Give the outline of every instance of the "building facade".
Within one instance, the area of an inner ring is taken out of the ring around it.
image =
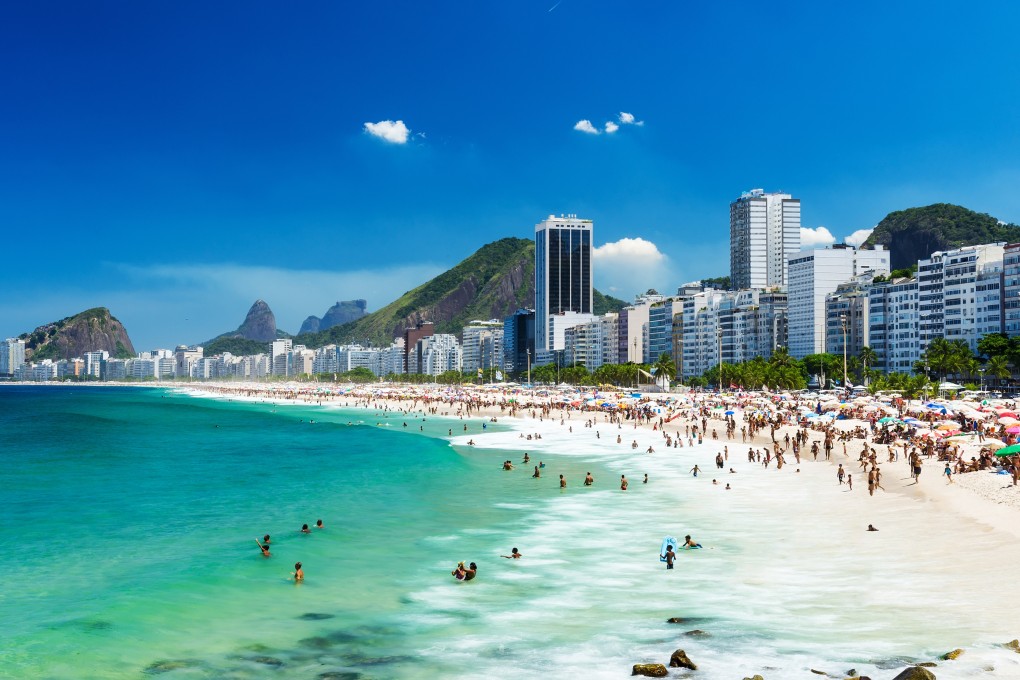
[[[790,354],[799,360],[807,355],[824,352],[827,342],[827,331],[825,321],[825,301],[827,295],[834,292],[839,285],[868,272],[874,275],[889,273],[889,252],[882,246],[876,246],[874,250],[863,250],[844,245],[837,245],[829,248],[803,251],[789,261],[789,320]]]
[[[592,262],[593,222],[573,215],[557,217],[551,215],[535,226],[536,251],[535,284],[536,306],[536,322],[535,347],[537,353],[549,353],[563,349],[563,344],[557,345],[552,326],[552,318],[557,315],[570,314],[591,315],[593,311]]]
[[[800,200],[784,193],[767,193],[760,189],[752,189],[730,204],[730,267],[731,287],[736,290],[781,287],[787,286],[787,261],[800,250]]]

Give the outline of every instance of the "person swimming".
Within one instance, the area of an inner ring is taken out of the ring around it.
[[[522,553],[519,552],[517,547],[513,547],[510,555],[501,555],[501,557],[508,559],[518,559],[522,557]]]
[[[476,577],[478,568],[475,562],[471,562],[468,569],[465,570],[465,575],[464,580],[467,581],[473,580]]]
[[[300,530],[301,533],[309,534],[311,531],[308,525],[309,524],[303,524],[301,529]]]
[[[318,519],[316,523],[316,529],[320,529],[324,528],[323,521],[324,520]]]
[[[686,549],[695,549],[704,547],[699,543],[693,541],[690,535],[685,535],[685,541],[682,547]]]
[[[268,542],[266,543],[262,543],[256,538],[256,542],[261,552],[264,557],[270,557],[271,555]]]

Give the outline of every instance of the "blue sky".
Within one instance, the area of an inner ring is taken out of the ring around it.
[[[548,213],[575,213],[596,220],[596,286],[626,299],[650,286],[669,291],[684,281],[728,273],[728,202],[750,187],[789,191],[801,199],[804,227],[824,227],[838,240],[876,224],[888,211],[945,200],[1020,223],[1020,64],[1013,41],[1020,11],[1017,3],[900,2],[816,3],[667,2],[637,3],[521,0],[509,3],[50,2],[6,3],[0,10],[0,228],[5,255],[0,274],[0,335],[7,337],[91,306],[106,305],[124,322],[139,350],[202,340],[237,326],[256,297],[268,300],[281,327],[294,333],[306,315],[321,315],[334,300],[364,297],[374,310],[490,241],[506,236],[532,237],[534,224]],[[372,135],[365,125],[394,121],[408,128],[403,144]],[[574,129],[584,119],[601,134]]]

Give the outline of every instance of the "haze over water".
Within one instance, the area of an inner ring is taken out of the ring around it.
[[[9,549],[0,552],[0,630],[4,630],[0,677],[135,678],[161,670],[161,677],[351,677],[625,677],[635,662],[664,662],[681,647],[700,665],[699,678],[804,677],[810,668],[891,677],[910,660],[927,660],[953,647],[968,647],[964,658],[938,668],[938,678],[968,678],[992,666],[991,678],[1020,676],[1020,658],[993,645],[1016,636],[1017,616],[989,582],[961,578],[944,545],[950,540],[963,560],[995,565],[999,551],[981,541],[981,528],[904,497],[884,498],[863,516],[857,498],[818,492],[829,466],[805,464],[801,474],[749,465],[732,444],[729,464],[738,471],[712,486],[714,446],[639,454],[615,443],[615,434],[659,447],[654,435],[599,423],[600,440],[577,413],[567,426],[526,421],[516,427],[545,434],[527,450],[547,464],[541,480],[531,479],[529,467],[502,473],[501,460],[520,461],[523,443],[507,418],[483,434],[480,420],[427,418],[423,437],[417,419],[373,411],[227,402],[153,389],[3,387],[0,391],[2,521]],[[662,535],[692,533],[707,549],[681,553],[676,570],[666,573],[657,556]],[[480,577],[466,585],[448,574],[458,560],[477,561]],[[253,539],[271,533],[273,558],[261,558]],[[308,581],[296,587],[287,577],[300,559]],[[453,447],[441,439],[450,428],[458,444],[474,437],[479,447]],[[297,530],[321,517],[327,528],[306,536]],[[516,545],[526,557],[518,562],[499,558]],[[617,488],[621,472],[632,480],[626,495]],[[589,469],[597,479],[593,489],[580,486]],[[696,461],[706,471],[697,479],[686,473]],[[680,627],[664,623],[672,615],[690,619]],[[878,535],[862,532],[869,521],[882,528]],[[567,475],[568,489],[557,489],[558,474]],[[697,627],[711,637],[683,637]],[[890,465],[890,480],[906,471]]]

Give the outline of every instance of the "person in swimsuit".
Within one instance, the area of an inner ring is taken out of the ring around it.
[[[666,563],[666,569],[671,571],[674,567],[674,562],[677,554],[673,551],[673,547],[670,543],[666,548],[666,552],[664,556]]]
[[[559,484],[561,489],[567,488],[566,487],[566,481],[563,475],[559,475]]]
[[[594,481],[593,477],[590,472],[587,472],[586,475],[584,482],[585,487],[586,486],[590,486],[592,485]]]
[[[257,538],[255,540],[259,547],[261,552],[264,557],[271,557],[271,553],[270,553],[268,541],[262,544]],[[266,538],[268,539],[268,534]]]
[[[322,529],[324,528],[323,521],[324,520],[318,519],[316,523],[316,528],[318,529]]]
[[[626,475],[621,475],[621,490],[627,490],[628,484],[628,482],[625,476]]]
[[[304,575],[301,562],[297,562],[295,565],[295,570],[293,574],[295,582],[300,582],[304,580]]]
[[[515,546],[512,550],[510,555],[501,555],[501,557],[509,559],[520,559],[523,555],[518,550]]]
[[[308,525],[309,524],[303,524],[303,525],[300,531],[303,533],[307,534],[311,533],[311,531]]]
[[[533,478],[540,478],[540,473],[539,466],[535,465],[534,468]]]
[[[464,580],[467,581],[473,580],[477,574],[477,566],[475,562],[471,562],[468,569],[465,570]]]
[[[693,541],[690,535],[685,535],[685,541],[682,547],[686,549],[702,548],[702,545]]]
[[[464,580],[466,575],[465,565],[462,560],[451,573],[457,580]]]

